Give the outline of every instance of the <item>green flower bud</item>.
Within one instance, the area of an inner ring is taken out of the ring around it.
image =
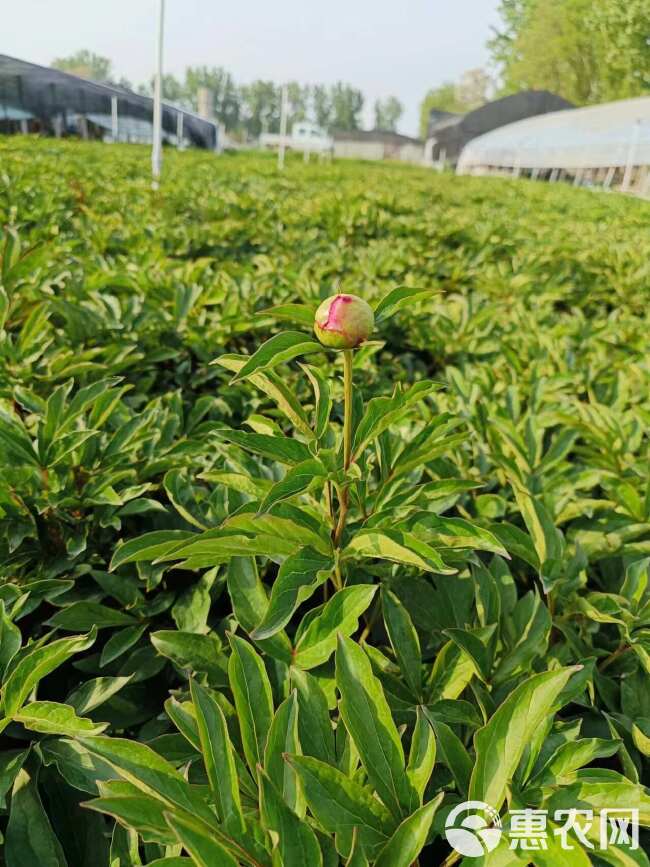
[[[374,325],[374,312],[367,302],[355,295],[343,294],[336,294],[324,300],[315,313],[314,331],[320,342],[325,346],[337,349],[352,349],[363,343],[373,331]]]

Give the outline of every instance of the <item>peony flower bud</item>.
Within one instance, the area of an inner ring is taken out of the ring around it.
[[[343,294],[336,294],[326,299],[318,308],[315,314],[314,331],[320,342],[325,346],[337,349],[351,349],[360,345],[369,337],[374,327],[374,312],[367,302],[355,295]]]

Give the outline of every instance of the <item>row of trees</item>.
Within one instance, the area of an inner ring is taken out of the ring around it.
[[[502,25],[489,44],[493,59],[501,74],[504,94],[524,88],[548,89],[578,104],[588,104],[637,96],[650,92],[650,7],[647,0],[516,0],[501,0],[500,9]]]
[[[238,84],[230,73],[222,67],[196,66],[187,68],[182,79],[166,74],[163,80],[163,97],[196,112],[198,88],[206,87],[212,94],[215,118],[231,133],[254,137],[265,131],[279,132],[281,105],[281,87],[275,81],[257,80],[247,84]],[[346,83],[307,85],[295,81],[288,83],[289,123],[310,119],[325,129],[354,130],[360,128],[364,97],[361,91]],[[134,90],[129,81],[113,76],[112,64],[109,59],[85,50],[68,57],[56,59],[53,64],[56,68],[93,80],[111,83]],[[394,131],[403,113],[403,106],[394,96],[374,103],[375,127]],[[135,87],[138,93],[149,95],[153,92],[153,81]]]

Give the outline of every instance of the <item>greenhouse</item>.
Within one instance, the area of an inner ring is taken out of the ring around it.
[[[30,132],[50,134],[58,137],[68,135],[112,141],[149,143],[152,138],[153,99],[117,86],[90,81],[52,68],[44,67],[0,54],[0,133]],[[164,103],[162,114],[162,136],[165,143],[215,149],[218,141],[217,125],[178,106]]]
[[[519,121],[492,131],[469,142],[462,151],[457,168],[459,174],[504,173],[522,174],[553,180],[568,178],[576,183],[601,184],[606,187],[620,186],[624,190],[647,192],[650,161],[650,97],[642,97],[566,111],[559,111]]]
[[[573,108],[573,104],[551,92],[543,90],[525,90],[488,102],[465,114],[457,115],[435,109],[430,114],[427,147],[427,161],[432,160],[456,164],[464,147],[477,137],[516,121],[552,112]]]

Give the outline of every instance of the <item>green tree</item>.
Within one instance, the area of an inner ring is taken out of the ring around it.
[[[289,83],[287,87],[288,93],[288,123],[290,128],[293,123],[306,120],[309,114],[310,98],[310,87],[306,85],[302,85],[298,82],[294,81]]]
[[[52,61],[52,67],[86,79],[101,82],[109,82],[111,78],[112,63],[110,59],[87,50],[83,49],[67,57],[57,58]]]
[[[458,100],[456,86],[453,82],[446,82],[435,88],[430,89],[426,94],[420,105],[420,116],[419,133],[422,138],[426,138],[428,133],[430,111],[433,109],[438,109],[446,112],[459,113],[465,110]]]
[[[333,112],[331,94],[328,88],[324,85],[314,85],[312,92],[312,99],[314,119],[317,125],[326,130],[330,128],[332,121],[332,116]]]
[[[502,0],[500,10],[502,25],[489,44],[493,60],[501,72],[502,92],[507,93],[524,88],[542,88],[551,90],[579,104],[593,103],[636,96],[650,91],[650,19],[647,0],[552,0]]]
[[[599,76],[600,50],[601,41],[590,25],[590,15],[592,0],[545,0],[531,10],[525,25],[514,44],[514,56],[508,68],[508,80],[514,89],[532,88],[550,90],[578,104],[597,102],[602,98]],[[544,45],[544,51],[539,50],[540,45]]]
[[[281,103],[281,90],[275,83],[270,81],[257,80],[242,87],[240,91],[243,111],[243,124],[247,135],[256,138],[263,132],[279,132]]]
[[[374,105],[375,125],[376,129],[396,131],[399,120],[403,114],[404,110],[402,103],[395,96],[391,96],[383,100],[377,100]]]
[[[197,66],[186,68],[184,87],[186,99],[193,109],[197,110],[197,93],[200,87],[205,87],[212,92],[215,117],[223,124],[228,131],[236,130],[240,123],[242,110],[241,99],[241,94],[231,74],[222,67]]]
[[[361,91],[343,82],[338,82],[330,88],[330,96],[332,108],[331,125],[339,130],[354,130],[360,127],[360,115],[363,108],[364,98]]]
[[[600,42],[602,62],[599,66],[601,92],[605,99],[627,98],[637,96],[650,91],[650,8],[647,0],[602,0],[591,8],[592,30],[600,34]]]

